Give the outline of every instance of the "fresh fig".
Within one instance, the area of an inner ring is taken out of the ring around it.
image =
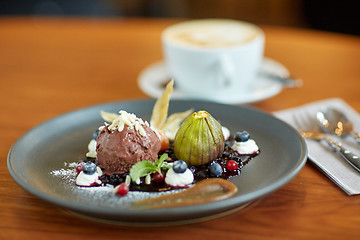
[[[189,165],[199,166],[210,162],[219,157],[223,153],[225,142],[222,130],[222,126],[206,111],[199,111],[194,113],[187,117],[178,130],[174,140],[174,152],[177,159],[183,160]]]

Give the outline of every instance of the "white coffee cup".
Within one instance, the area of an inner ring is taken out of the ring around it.
[[[162,41],[165,60],[168,69],[175,81],[176,86],[182,95],[194,98],[211,99],[219,99],[222,95],[233,94],[239,94],[248,90],[254,80],[263,59],[264,39],[264,33],[260,28],[253,24],[236,20],[224,19],[204,19],[183,22],[176,24],[165,29],[162,34]]]

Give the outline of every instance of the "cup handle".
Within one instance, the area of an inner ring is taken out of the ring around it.
[[[222,55],[219,60],[218,67],[218,71],[217,86],[221,88],[230,88],[235,80],[235,67],[233,63],[233,61],[230,57],[226,55]]]

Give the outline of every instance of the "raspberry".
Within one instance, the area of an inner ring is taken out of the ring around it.
[[[82,171],[82,166],[86,163],[83,162],[81,162],[77,165],[76,170],[78,174]]]
[[[233,160],[229,160],[228,162],[227,160],[226,167],[229,171],[235,171],[238,167],[238,166],[237,162]]]
[[[129,186],[127,184],[123,183],[122,183],[118,186],[117,193],[117,194],[121,196],[125,196],[129,191]]]

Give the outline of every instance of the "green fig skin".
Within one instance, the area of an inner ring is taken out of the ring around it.
[[[177,159],[181,159],[191,166],[199,166],[210,162],[221,156],[224,150],[225,142],[222,130],[222,126],[206,111],[199,111],[193,113],[187,118],[185,120],[178,130],[174,140],[174,153]]]

